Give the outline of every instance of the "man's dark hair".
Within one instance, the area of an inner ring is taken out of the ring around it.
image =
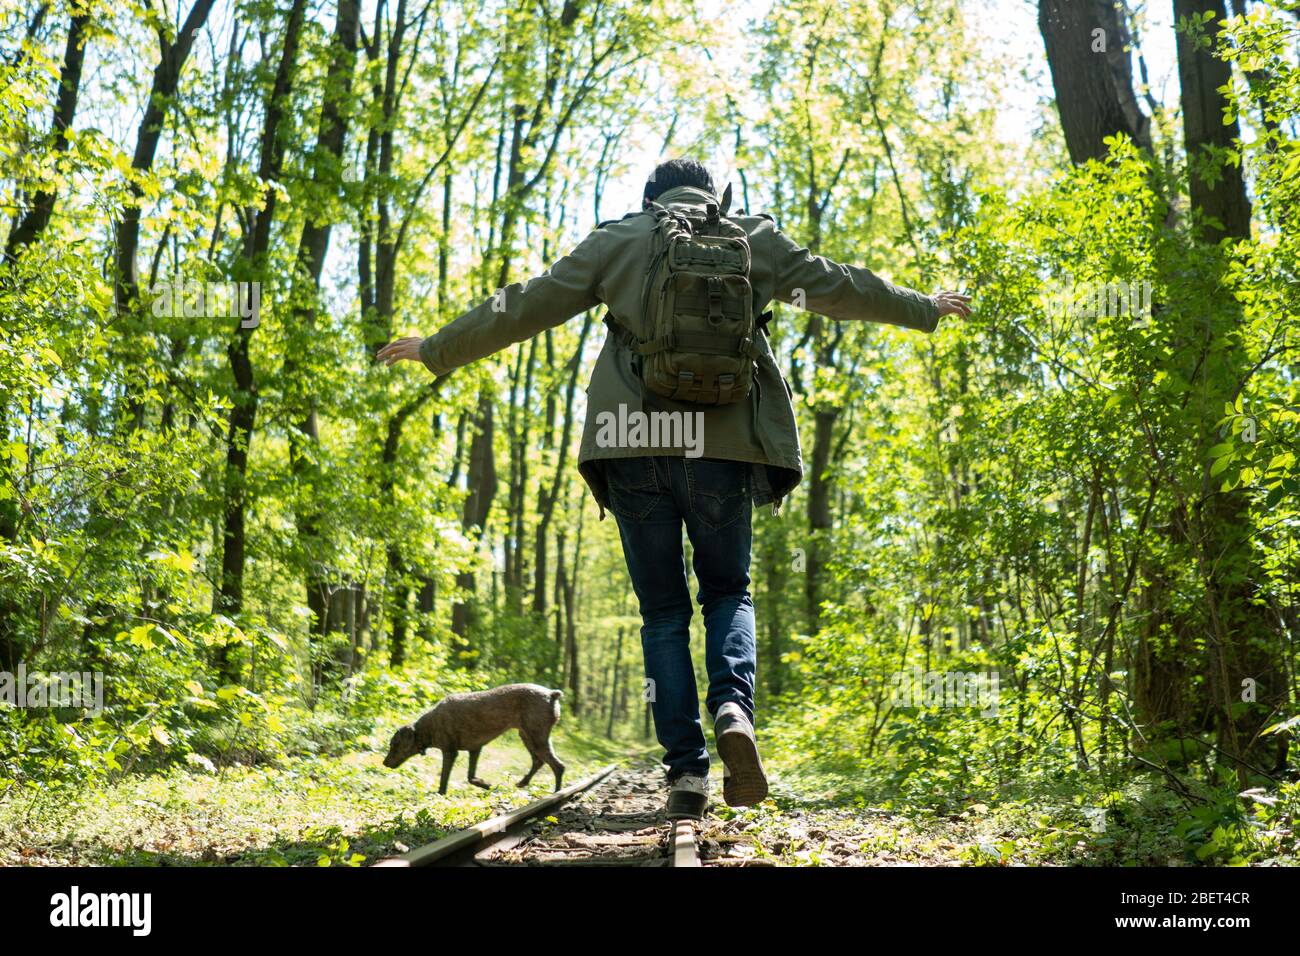
[[[678,186],[691,186],[706,190],[710,193],[716,195],[716,191],[711,175],[706,167],[696,160],[687,158],[679,158],[661,163],[655,168],[645,185],[644,200],[656,200],[663,192]]]

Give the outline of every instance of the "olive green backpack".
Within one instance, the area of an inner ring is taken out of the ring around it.
[[[704,216],[695,216],[651,202],[646,210],[657,222],[643,294],[643,312],[649,340],[630,340],[627,344],[640,356],[641,376],[646,388],[654,394],[677,401],[708,405],[727,405],[747,398],[753,381],[757,331],[750,280],[751,254],[746,230],[719,210],[718,203],[708,202]]]

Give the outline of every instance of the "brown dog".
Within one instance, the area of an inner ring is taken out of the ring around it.
[[[517,729],[533,761],[531,769],[517,785],[524,788],[544,762],[554,771],[556,791],[560,790],[564,768],[551,747],[550,732],[559,718],[562,692],[533,684],[510,684],[484,691],[449,695],[418,719],[414,724],[401,727],[393,734],[388,753],[383,762],[386,767],[396,768],[411,757],[432,747],[442,752],[440,793],[445,795],[455,760],[460,750],[469,750],[468,783],[486,788],[490,785],[476,776],[477,761],[482,747],[509,729]]]

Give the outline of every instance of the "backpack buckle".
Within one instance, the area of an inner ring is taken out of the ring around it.
[[[671,397],[674,401],[691,401],[690,395],[695,392],[698,396],[698,385],[692,372],[687,370],[680,370],[677,377],[677,385]]]
[[[709,306],[709,323],[715,325],[719,324],[723,319],[722,302],[722,279],[717,276],[711,276],[707,278]]]

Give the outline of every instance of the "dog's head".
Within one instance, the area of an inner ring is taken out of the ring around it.
[[[396,768],[411,757],[424,751],[418,744],[416,732],[412,724],[400,728],[393,734],[388,752],[382,763],[387,767]]]

